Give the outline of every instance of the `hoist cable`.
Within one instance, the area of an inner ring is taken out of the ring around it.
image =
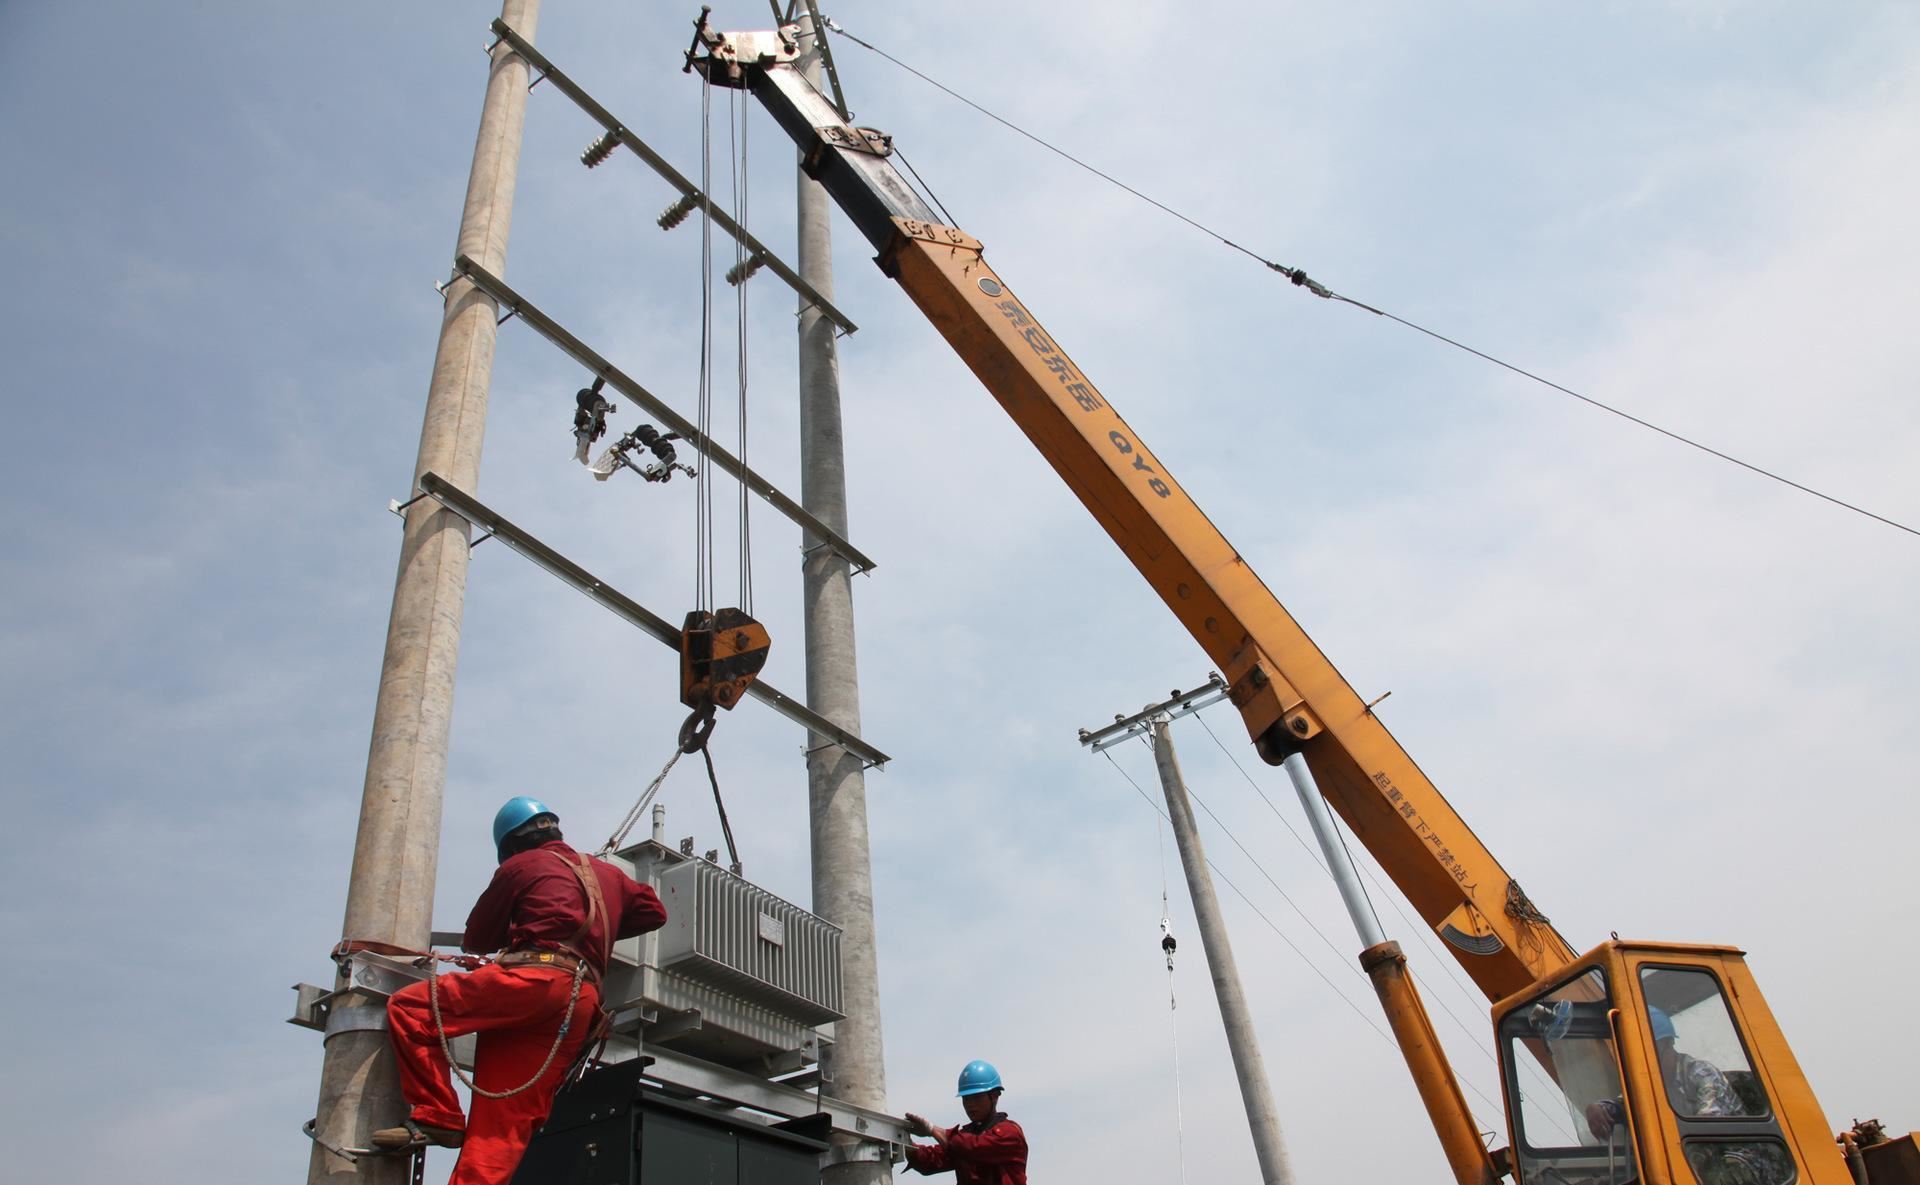
[[[629,833],[655,798],[667,777],[681,756],[697,748],[703,757],[717,812],[732,867],[737,874],[741,867],[741,861],[722,795],[710,750],[702,736],[691,742],[677,742],[673,752],[596,854],[601,857],[617,850],[624,844]]]
[[[670,757],[596,854],[602,856],[619,849],[624,843],[628,834],[653,800],[683,751],[677,743]]]
[[[747,465],[748,429],[748,345],[747,273],[751,256],[740,236],[735,237],[734,249],[736,313],[737,421],[737,455],[743,473]],[[729,125],[733,183],[734,221],[744,230],[748,225],[748,206],[747,105],[736,100],[737,92],[729,88]],[[751,617],[752,611],[752,588],[749,489],[744,479],[737,482],[737,559],[740,590],[737,605]]]
[[[722,796],[709,746],[702,744],[700,749],[713,793],[716,808],[729,856],[731,868],[736,875],[740,873],[742,865]]]
[[[712,609],[714,590],[712,586],[711,491],[714,478],[710,451],[711,433],[712,222],[709,202],[701,203],[700,295],[701,305],[696,421],[699,437],[695,447],[702,460],[695,478],[695,522],[696,610],[706,612]],[[711,146],[711,81],[706,81],[702,89],[702,142],[701,193],[710,193],[712,173]]]
[[[893,155],[898,156],[914,179],[925,191],[935,207],[946,221],[946,225],[957,227],[957,223],[932,188],[930,184],[926,183],[899,147],[896,141],[891,146]]]
[[[1244,254],[1319,297],[1343,303],[1388,319],[1426,336],[1665,437],[1757,475],[1911,535],[1920,536],[1920,529],[1824,492],[1618,408],[1382,308],[1332,290],[1307,275],[1303,270],[1283,265],[1265,257],[1017,125],[828,20],[827,27],[1036,144],[1239,253]]]

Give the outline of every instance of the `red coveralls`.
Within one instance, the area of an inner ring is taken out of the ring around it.
[[[471,1119],[463,1117],[434,1024],[425,982],[404,988],[389,1001],[390,1033],[412,1119],[422,1125],[466,1131],[461,1154],[447,1185],[507,1185],[534,1131],[546,1118],[567,1069],[594,1030],[600,999],[597,983],[612,938],[627,938],[659,928],[667,915],[652,887],[638,884],[612,865],[592,860],[608,918],[591,926],[577,943],[590,958],[567,1037],[538,1084],[508,1099],[471,1098]],[[572,967],[486,965],[469,974],[441,976],[437,992],[447,1037],[478,1033],[473,1080],[484,1089],[502,1091],[521,1086],[538,1070],[554,1041],[573,983]],[[579,860],[572,847],[558,840],[515,854],[502,863],[468,919],[462,945],[467,952],[486,953],[502,950],[563,950],[589,916],[583,885],[568,865]]]
[[[906,1150],[906,1163],[912,1170],[929,1175],[950,1170],[956,1174],[956,1185],[1026,1185],[1027,1145],[1022,1128],[1003,1113],[996,1113],[985,1120],[953,1128],[945,1144],[911,1144]]]

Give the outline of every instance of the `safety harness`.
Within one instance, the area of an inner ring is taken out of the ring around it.
[[[495,1099],[509,1098],[531,1089],[546,1074],[569,1034],[583,984],[590,977],[597,987],[611,958],[615,935],[600,883],[588,856],[577,853],[571,858],[559,852],[551,853],[573,876],[584,894],[586,908],[583,922],[557,951],[529,948],[506,951],[497,958],[419,950],[371,940],[347,939],[336,945],[332,954],[336,961],[361,951],[411,959],[416,966],[426,968],[430,1009],[440,1046],[454,1074],[477,1096]],[[439,963],[450,963],[472,971],[491,962],[503,967],[572,965],[572,988],[553,1044],[538,1070],[526,1083],[505,1091],[491,1091],[478,1086],[456,1063],[444,1025],[438,995]],[[582,1047],[583,1055],[605,1036],[611,1019],[603,1007],[598,1008],[588,1040]],[[585,945],[597,921],[604,932],[597,951],[589,951]]]
[[[571,989],[553,1045],[532,1078],[518,1087],[498,1092],[481,1088],[455,1062],[439,1007],[437,967],[431,970],[428,981],[430,1009],[441,1048],[453,1073],[476,1095],[494,1100],[512,1097],[533,1088],[548,1071],[570,1031],[582,984],[591,970],[596,987],[610,958],[614,936],[598,879],[587,856],[576,853],[577,861],[554,851],[552,855],[570,870],[581,886],[586,899],[586,915],[580,927],[562,945],[562,955],[570,956],[574,963]],[[505,952],[496,962],[502,966],[553,964],[557,953],[529,949]],[[590,934],[596,918],[602,922],[604,931],[603,948],[595,960],[579,944]],[[598,1006],[588,1041],[582,1044],[582,1053],[603,1035],[610,1017]]]

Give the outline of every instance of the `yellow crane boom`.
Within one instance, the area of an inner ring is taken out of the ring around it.
[[[791,65],[797,47],[786,30],[772,33],[702,33],[710,55],[694,62],[717,84],[749,88],[807,153],[806,166],[876,248],[880,267],[906,292],[1147,580],[1227,679],[1231,697],[1264,758],[1276,764],[1292,751],[1302,753],[1330,802],[1491,1000],[1500,998],[1573,961],[1574,953],[1226,538],[984,258],[979,240],[940,221],[892,165],[890,137],[847,125],[830,102]]]
[[[796,32],[718,33],[702,14],[687,62],[715,84],[750,90],[803,150],[803,164],[875,248],[879,265],[907,293],[1146,579],[1219,669],[1257,749],[1272,764],[1300,756],[1326,798],[1490,1000],[1511,1147],[1489,1155],[1394,942],[1378,942],[1361,954],[1458,1183],[1484,1185],[1510,1171],[1525,1185],[1732,1185],[1849,1185],[1848,1171],[1804,1075],[1738,950],[1730,947],[1610,941],[1582,955],[1566,942],[1178,482],[984,258],[978,240],[942,222],[892,166],[890,137],[849,123],[796,69]],[[1681,1049],[1682,1037],[1691,1049],[1713,1051],[1720,1066]]]

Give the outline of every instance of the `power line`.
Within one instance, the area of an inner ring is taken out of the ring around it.
[[[828,17],[825,26],[1032,142],[1285,277],[1318,297],[1345,303],[1387,319],[1520,376],[1689,447],[1810,496],[1920,538],[1919,529],[1817,489],[1656,424],[1389,311],[1332,290],[1297,268],[1289,267],[1265,257],[1016,124],[848,31]]]
[[[1411,933],[1416,935],[1473,1005],[1477,1007],[1483,1004],[1482,996],[1469,989],[1451,960],[1435,949],[1429,926],[1410,917],[1395,895],[1386,891],[1368,867],[1355,859],[1354,864],[1377,887]],[[1323,872],[1328,871],[1318,852],[1311,848],[1261,787],[1206,722],[1203,713],[1195,712],[1193,716],[1273,815],[1309,855]],[[1435,1002],[1471,1037],[1478,1043],[1478,1033],[1455,1016],[1444,1000],[1435,998]]]
[[[1391,1045],[1393,1040],[1373,1019],[1352,1002],[1344,992],[1256,904],[1229,879],[1209,857],[1207,863],[1212,872],[1236,894],[1341,1000],[1360,1019]],[[1154,801],[1130,774],[1113,759],[1109,751],[1103,754],[1146,804],[1162,818],[1167,818],[1164,809]]]
[[[1319,287],[1304,272],[1273,262],[1234,242],[1208,227],[1019,126],[846,30],[830,18],[826,18],[827,28],[876,54],[1023,137],[1211,237],[1232,249],[1257,260],[1266,266],[1311,289]],[[1318,291],[1317,295],[1332,296],[1328,292]]]
[[[1280,886],[1275,879],[1245,845],[1241,843],[1234,832],[1193,790],[1190,783],[1186,787],[1187,796],[1204,811],[1207,815],[1254,867],[1274,888],[1330,950],[1333,950],[1336,956],[1344,961],[1347,957],[1332,941],[1325,932],[1318,927]],[[1480,1053],[1484,1054],[1494,1066],[1497,1074],[1500,1065],[1498,1056],[1493,1046],[1484,1035],[1484,1031],[1469,1024],[1450,1006],[1447,1001],[1434,993],[1431,985],[1409,965],[1408,972],[1426,993],[1426,997],[1443,1012],[1477,1049]],[[1305,848],[1305,843],[1288,823],[1265,793],[1220,741],[1218,737],[1204,721],[1202,712],[1194,712],[1193,718],[1200,721],[1210,736],[1221,749],[1261,799],[1294,837]],[[1415,925],[1411,920],[1407,919],[1404,911],[1383,886],[1378,886],[1376,880],[1376,885],[1400,913],[1402,917],[1414,931],[1425,939],[1430,932],[1424,925]],[[1492,1104],[1491,1100],[1461,1073],[1456,1072],[1456,1078],[1465,1086],[1483,1099]],[[1312,848],[1306,848],[1310,857],[1321,872],[1328,872],[1326,866]],[[1548,1121],[1572,1138],[1574,1134],[1552,1116],[1547,1116]],[[1552,1087],[1553,1085],[1538,1067],[1534,1067],[1533,1073],[1539,1081]],[[1349,861],[1364,872],[1365,868],[1353,860],[1352,853],[1348,851]],[[1451,962],[1441,958],[1442,966],[1451,970]],[[1364,975],[1359,969],[1351,964],[1347,964],[1355,973]],[[1218,870],[1209,858],[1209,866]],[[1343,836],[1341,841],[1344,850],[1346,844]],[[1520,1062],[1516,1064],[1526,1065],[1530,1063]],[[1368,878],[1372,879],[1371,873],[1367,872]],[[1235,893],[1241,892],[1235,887]],[[1242,893],[1242,900],[1247,900]],[[1136,792],[1140,788],[1136,785]],[[1296,953],[1300,953],[1295,946]]]
[[[1591,397],[1390,312],[1348,301],[1439,341],[1675,441],[1811,496],[1913,535],[1920,536],[1920,530],[1793,480],[1778,473],[1736,457]]]
[[[1348,960],[1349,956],[1316,924],[1286,892],[1260,861],[1239,839],[1233,830],[1193,790],[1190,781],[1186,788],[1187,795],[1216,825],[1219,829],[1309,927],[1329,950],[1353,972],[1365,978],[1364,972]],[[1464,1021],[1448,1004],[1446,1000],[1433,995],[1429,987],[1428,992],[1435,1005],[1441,1009],[1479,1050],[1498,1068],[1498,1059],[1492,1047],[1478,1031]],[[1242,776],[1254,787],[1255,791],[1294,836],[1297,841],[1301,839],[1285,820],[1257,784],[1246,773],[1244,769],[1240,769]],[[1321,872],[1328,871],[1316,852],[1309,848],[1307,852]],[[1204,722],[1202,714],[1196,711],[1192,716],[1201,722],[1218,746],[1220,740]],[[1423,987],[1427,987],[1424,980],[1410,966],[1409,973]],[[1239,768],[1238,762],[1228,753],[1229,758]],[[1220,745],[1224,753],[1226,748]]]
[[[1352,1011],[1391,1047],[1398,1050],[1398,1044],[1373,1018],[1359,1008],[1277,925],[1266,913],[1262,910],[1208,857],[1206,861],[1213,874],[1250,908],[1341,1000]],[[1131,775],[1114,760],[1110,751],[1103,751],[1109,762],[1152,810],[1162,818],[1166,818],[1164,809],[1151,798]],[[1480,1090],[1470,1079],[1456,1074],[1456,1081],[1477,1096],[1498,1114],[1502,1113],[1501,1105]],[[1298,912],[1298,908],[1252,855],[1243,847],[1239,849]],[[1200,805],[1229,838],[1233,838],[1232,832],[1192,792],[1188,786],[1187,795]],[[1301,917],[1322,941],[1332,945],[1325,935],[1302,912]],[[1475,1115],[1476,1126],[1485,1126]]]
[[[1429,926],[1410,917],[1394,893],[1381,884],[1371,869],[1354,857],[1341,833],[1341,842],[1350,862],[1374,884],[1407,926],[1475,1009],[1484,1005],[1483,996],[1470,989],[1454,961],[1438,949]],[[1328,871],[1319,854],[1306,843],[1261,787],[1206,722],[1203,711],[1191,714],[1266,806],[1309,855],[1323,872]],[[1499,1068],[1499,1060],[1494,1046],[1485,1036],[1485,1029],[1468,1023],[1434,990],[1432,985],[1409,964],[1408,972],[1430,1000],[1445,1014],[1476,1048]],[[1529,1067],[1536,1080],[1552,1089],[1558,1089],[1535,1062],[1527,1059],[1516,1059],[1516,1066]]]

